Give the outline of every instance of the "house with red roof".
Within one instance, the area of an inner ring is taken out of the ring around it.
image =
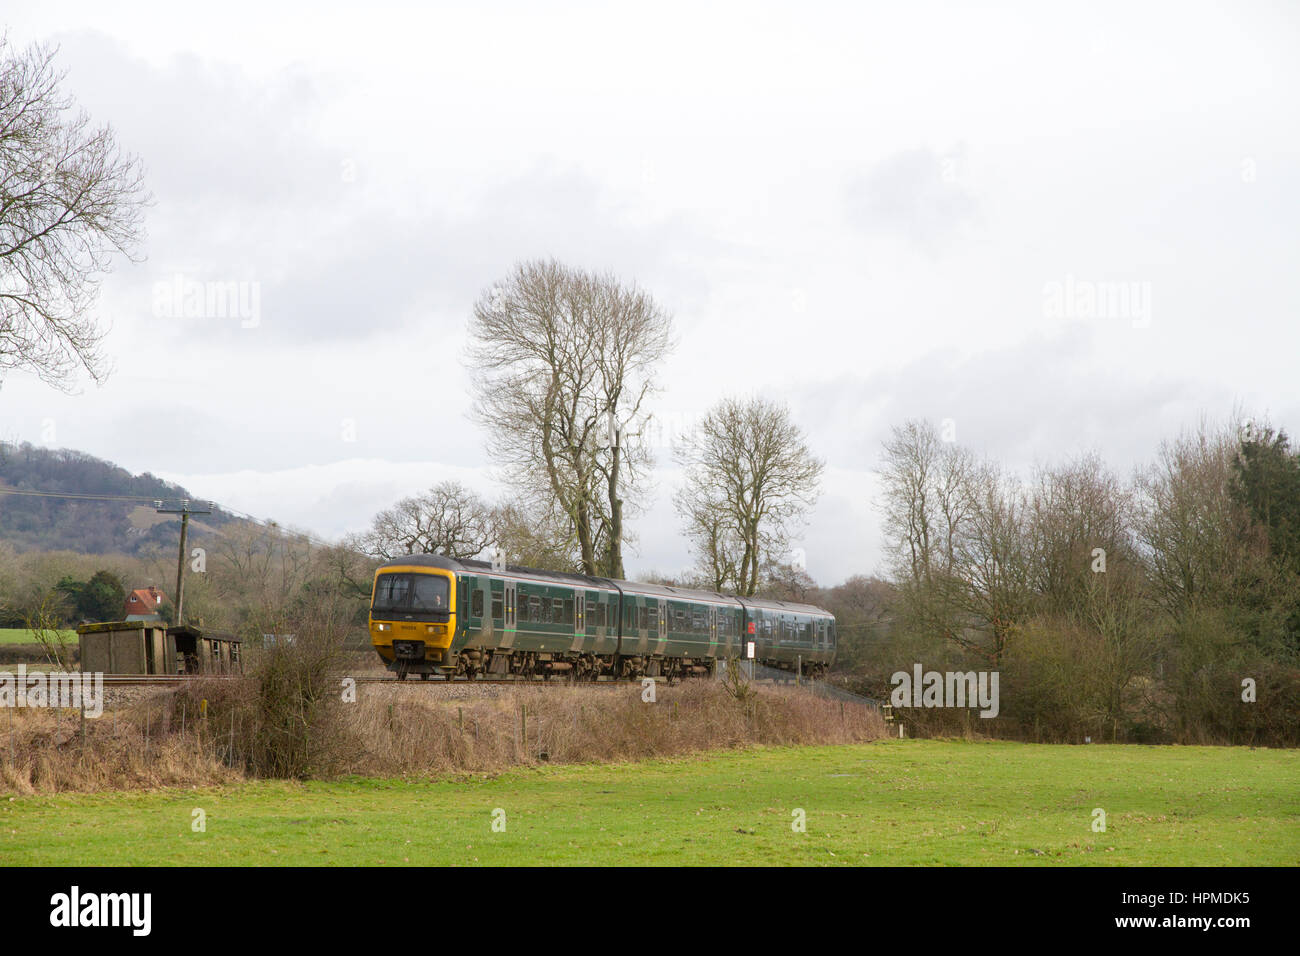
[[[144,588],[134,589],[126,596],[124,621],[160,621],[160,610],[165,596],[155,585]]]

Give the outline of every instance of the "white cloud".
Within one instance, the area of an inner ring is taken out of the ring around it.
[[[804,537],[810,570],[827,581],[879,567],[878,522],[869,504],[880,438],[906,417],[954,418],[959,439],[1018,468],[1094,447],[1121,470],[1150,456],[1158,439],[1239,403],[1299,428],[1293,364],[1299,349],[1300,173],[1285,159],[1300,151],[1300,86],[1296,19],[1273,7],[1169,12],[1108,3],[1077,13],[1015,2],[997,14],[945,4],[896,7],[656,4],[639,8],[508,4],[429,8],[319,4],[311,17],[238,1],[200,20],[175,7],[21,4],[11,15],[12,40],[60,39],[70,92],[144,158],[155,194],[146,264],[119,267],[103,284],[115,373],[104,387],[65,397],[17,375],[4,382],[0,435],[36,441],[52,419],[59,443],[176,479],[230,506],[331,535],[363,526],[379,507],[450,474],[484,487],[493,465],[469,413],[463,331],[474,296],[520,258],[547,254],[635,279],[676,314],[681,346],[661,374],[660,417],[688,424],[721,395],[756,392],[787,399],[829,466],[825,491]],[[172,320],[152,313],[152,288],[179,273],[200,280],[258,282],[263,316],[256,329],[225,319]],[[1150,285],[1150,326],[1045,315],[1043,286],[1066,278]],[[668,498],[674,477],[666,453],[630,568],[677,570],[688,560]]]

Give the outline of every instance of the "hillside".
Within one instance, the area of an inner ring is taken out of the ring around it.
[[[67,550],[90,554],[122,553],[142,554],[160,545],[175,548],[177,518],[155,513],[153,500],[195,499],[186,489],[146,473],[137,476],[112,463],[75,450],[43,448],[26,443],[18,445],[0,443],[0,490],[37,491],[50,495],[90,495],[117,496],[123,500],[104,500],[0,494],[0,540],[19,551]],[[196,541],[242,519],[212,506],[213,514],[191,520],[190,533]]]

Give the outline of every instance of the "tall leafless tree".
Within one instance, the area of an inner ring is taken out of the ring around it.
[[[1231,603],[1234,586],[1242,580],[1260,577],[1266,543],[1232,495],[1233,461],[1239,450],[1239,439],[1232,429],[1203,422],[1197,430],[1161,444],[1157,461],[1138,476],[1139,510],[1137,529],[1151,577],[1155,599],[1175,621],[1198,609]]]
[[[121,151],[111,127],[97,126],[58,89],[65,75],[54,67],[54,49],[41,46],[16,51],[6,36],[0,36],[0,368],[29,370],[48,383],[64,388],[79,368],[98,382],[106,372],[100,348],[103,331],[91,315],[100,281],[116,252],[131,258],[142,237],[143,209],[148,202],[140,160]]]
[[[911,420],[893,431],[884,444],[881,505],[887,552],[892,556],[900,592],[900,608],[912,627],[936,635],[996,663],[1004,653],[1009,636],[1031,611],[1025,493],[1018,483],[991,464],[978,461],[969,450],[942,439],[932,423]]]
[[[651,460],[643,435],[648,399],[656,389],[654,371],[671,347],[671,319],[648,294],[607,274],[593,274],[550,260],[520,263],[506,279],[484,293],[476,303],[470,325],[469,360],[475,371],[475,416],[488,431],[490,451],[525,507],[564,516],[575,566],[590,574],[624,577],[623,553],[628,513],[636,507],[634,496]]]
[[[920,582],[953,572],[958,545],[973,515],[976,502],[971,491],[979,466],[969,449],[943,440],[931,422],[912,420],[893,428],[884,445],[884,460],[880,473],[883,491],[881,506],[886,545],[899,579]]]
[[[760,569],[775,555],[781,555],[787,547],[790,533],[817,500],[824,463],[813,455],[787,407],[764,399],[725,399],[707,413],[695,433],[675,453],[687,476],[675,500],[703,572],[712,576],[720,588],[751,596],[758,589]]]
[[[369,530],[358,537],[355,543],[362,551],[375,557],[390,559],[409,554],[442,554],[455,559],[477,557],[487,550],[495,541],[493,510],[479,495],[458,482],[441,482],[423,494],[405,498],[376,515]]]

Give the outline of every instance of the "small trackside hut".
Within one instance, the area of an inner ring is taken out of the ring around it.
[[[202,630],[191,625],[178,625],[168,628],[167,633],[175,649],[178,673],[193,674],[199,673],[214,674],[227,674],[242,673],[242,639],[236,635]]]
[[[120,675],[228,674],[242,672],[242,639],[235,635],[205,631],[187,624],[166,628],[160,624],[138,621],[87,624],[78,627],[81,669],[85,673]]]

